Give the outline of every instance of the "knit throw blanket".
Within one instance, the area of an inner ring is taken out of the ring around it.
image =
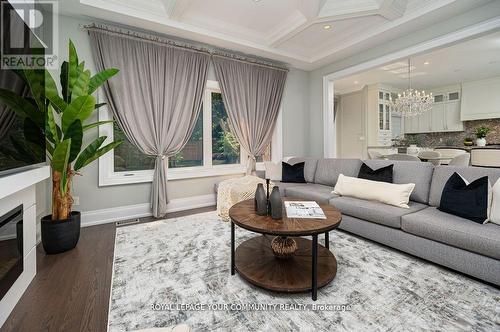
[[[255,176],[247,175],[243,177],[225,180],[221,182],[218,187],[217,198],[217,212],[219,217],[224,221],[230,221],[229,210],[233,205],[241,201],[253,198],[258,184],[261,183],[265,185],[265,180]],[[269,187],[272,188],[272,182]]]

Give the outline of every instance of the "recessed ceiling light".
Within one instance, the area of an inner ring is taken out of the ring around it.
[[[430,63],[431,62],[428,61],[424,62],[424,65],[429,65]]]
[[[358,81],[354,81],[354,84],[358,84],[359,82]]]
[[[332,26],[328,24],[326,25],[324,25],[323,28],[324,30],[328,30],[332,28]]]

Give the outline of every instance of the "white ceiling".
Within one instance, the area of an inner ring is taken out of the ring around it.
[[[428,89],[491,77],[500,76],[500,31],[491,34],[417,56],[411,58],[411,77],[412,85],[421,89]],[[359,90],[365,85],[381,83],[404,89],[408,87],[408,67],[407,60],[403,60],[338,80],[334,82],[335,92],[341,94]]]
[[[376,43],[381,44],[406,34],[465,12],[475,7],[483,5],[491,0],[257,0],[80,0],[59,0],[60,13],[71,16],[96,18],[210,44],[284,62],[298,68],[310,70],[340,59],[370,47]],[[324,25],[330,25],[331,29],[325,30]]]

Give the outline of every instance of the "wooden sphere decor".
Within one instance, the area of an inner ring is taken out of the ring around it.
[[[288,237],[278,236],[271,241],[271,247],[275,256],[278,258],[289,258],[294,255],[296,251],[298,248],[296,241],[292,238]]]

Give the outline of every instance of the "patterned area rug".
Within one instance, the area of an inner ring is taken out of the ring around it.
[[[318,301],[312,302],[309,293],[287,295],[264,291],[247,283],[237,275],[230,276],[230,224],[219,221],[215,211],[191,216],[117,228],[109,324],[109,331],[124,331],[154,327],[164,327],[182,323],[190,325],[193,330],[228,331],[378,331],[415,331],[422,330],[461,331],[465,330],[500,331],[500,290],[467,277],[377,244],[340,231],[330,232],[330,247],[338,259],[337,277],[318,292]],[[237,244],[255,235],[236,227]],[[311,308],[312,303],[332,306]]]

